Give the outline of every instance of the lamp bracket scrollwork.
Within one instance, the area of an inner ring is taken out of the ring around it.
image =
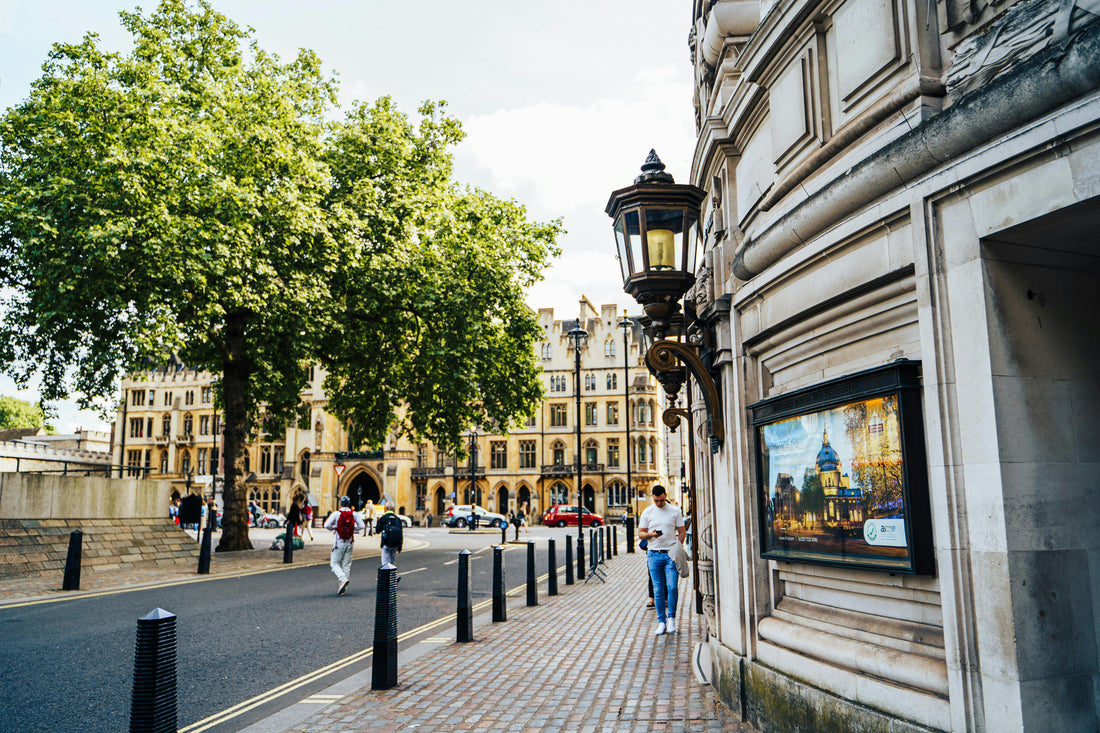
[[[665,388],[667,394],[673,399],[677,396],[685,378],[685,367],[690,372],[701,389],[707,413],[707,430],[712,452],[716,452],[724,440],[724,424],[720,397],[714,379],[693,346],[670,340],[663,339],[654,343],[646,353],[645,361],[648,368]],[[676,407],[666,410],[662,419],[667,424],[678,415]]]
[[[662,414],[662,421],[670,430],[675,431],[679,426],[682,421],[686,421],[688,417],[688,412],[685,408],[675,407],[665,408]]]

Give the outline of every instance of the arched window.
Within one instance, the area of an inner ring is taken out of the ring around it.
[[[625,506],[628,502],[626,488],[624,484],[618,481],[614,481],[607,486],[607,506]]]
[[[585,444],[585,464],[591,466],[596,464],[600,461],[598,457],[599,449],[598,442],[590,439]]]
[[[650,463],[655,465],[656,461],[656,447],[657,443],[655,438],[651,438],[650,440],[649,455]]]
[[[261,452],[260,473],[267,474],[271,473],[272,465],[271,458],[272,460],[272,455],[271,446],[267,445],[261,446]]]
[[[183,425],[183,435],[188,436],[193,435],[194,421],[193,416],[189,413],[184,416]]]
[[[304,451],[300,456],[299,474],[303,482],[308,485],[310,470],[310,455],[309,451]]]
[[[555,441],[552,445],[553,464],[557,466],[565,465],[565,445],[560,441]]]
[[[651,426],[655,424],[655,420],[656,406],[655,402],[651,400],[649,404],[649,407],[647,412],[648,422]]]
[[[569,492],[567,487],[561,482],[557,482],[551,487],[550,494],[550,504],[569,504]]]
[[[616,354],[616,342],[612,337],[608,337],[605,341],[604,349],[605,357],[614,357]]]
[[[162,419],[162,429],[161,436],[170,436],[171,423],[171,419],[170,415],[164,415]]]
[[[162,451],[160,455],[160,474],[167,474],[169,470],[169,459],[167,451]]]
[[[180,453],[180,472],[185,475],[191,471],[191,457],[189,451],[185,450]]]
[[[638,451],[637,456],[639,465],[646,463],[646,443],[645,439],[638,440]]]

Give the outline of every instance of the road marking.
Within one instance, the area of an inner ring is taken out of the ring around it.
[[[448,561],[443,563],[444,566],[447,566],[452,565],[457,563],[459,561],[456,559],[454,560]]]
[[[426,567],[421,567],[416,569],[405,571],[403,571],[399,574],[404,575],[406,575],[411,574],[417,572],[423,571],[427,569]]]

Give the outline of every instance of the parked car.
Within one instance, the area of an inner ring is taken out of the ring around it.
[[[257,521],[257,526],[267,528],[278,528],[286,526],[286,517],[280,513],[265,513],[260,515]]]
[[[488,511],[476,505],[451,505],[440,521],[443,526],[454,528],[466,528],[470,514],[477,514],[479,526],[485,525],[495,528],[500,526],[501,522],[506,521],[506,517],[500,514]]]
[[[561,527],[577,525],[577,506],[556,504],[552,506],[543,514],[543,525]],[[604,519],[601,515],[591,512],[586,508],[582,508],[582,524],[586,527],[598,527],[604,524]]]

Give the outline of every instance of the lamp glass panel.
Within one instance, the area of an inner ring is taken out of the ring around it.
[[[687,272],[696,273],[698,258],[701,253],[703,245],[703,238],[700,230],[700,226],[697,213],[693,211],[688,211],[685,217],[687,228],[687,249],[688,263]]]
[[[624,284],[632,273],[630,264],[628,247],[623,225],[623,219],[621,216],[615,219],[615,226],[614,224],[618,256]]]
[[[629,210],[623,214],[623,218],[629,251],[631,258],[630,274],[635,275],[644,272],[644,260],[642,254],[642,243],[640,219],[638,210]]]
[[[664,209],[649,208],[645,210],[647,237],[648,270],[655,271],[683,270],[683,246],[684,212],[679,209]]]

